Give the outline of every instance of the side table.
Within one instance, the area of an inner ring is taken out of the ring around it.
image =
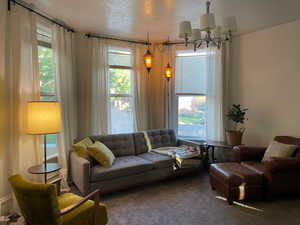
[[[56,163],[47,163],[46,166],[44,164],[31,167],[28,170],[29,173],[34,174],[44,174],[44,179],[45,185],[47,182],[47,174],[54,172],[59,171],[61,168],[60,164]]]
[[[225,142],[213,141],[207,141],[205,145],[207,146],[205,146],[208,156],[210,151],[211,153],[211,162],[214,163],[216,162],[215,155],[215,148],[229,149],[233,149],[234,145],[230,145]]]

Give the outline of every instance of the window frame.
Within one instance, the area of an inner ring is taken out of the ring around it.
[[[175,101],[176,101],[174,105],[176,108],[176,133],[177,133],[179,138],[183,138],[193,140],[198,140],[205,141],[206,139],[206,137],[202,138],[203,137],[184,136],[179,136],[179,98],[182,97],[196,97],[201,96],[206,98],[207,96],[207,94],[203,93],[182,93],[184,92],[178,93],[176,91],[176,81],[174,85]],[[186,49],[183,54],[181,50],[177,53],[176,54],[176,58],[179,57],[197,57],[195,56],[207,57],[207,53],[195,53],[190,50],[186,51]],[[206,120],[205,122],[205,130],[206,128]],[[175,74],[175,78],[176,80],[176,76]],[[205,99],[205,103],[206,105],[206,101]]]
[[[135,83],[134,76],[134,67],[132,61],[133,63],[133,52],[131,48],[129,48],[130,54],[118,53],[110,52],[109,48],[108,49],[108,56],[109,54],[122,55],[130,55],[131,59],[131,66],[115,65],[111,65],[108,60],[107,84],[107,91],[108,95],[107,93],[108,102],[107,100],[108,112],[108,125],[109,133],[112,134],[119,134],[112,131],[111,106],[111,99],[115,97],[118,98],[131,98],[130,103],[133,109],[134,107],[134,81]],[[110,80],[110,69],[130,70],[130,74],[131,90],[130,94],[113,94],[111,93],[109,84]],[[134,120],[132,126],[132,131],[134,131]],[[117,46],[111,45],[110,47],[117,48],[119,47]],[[132,112],[132,118],[134,118],[134,112]]]
[[[46,35],[41,32],[39,32],[39,27],[37,30],[37,47],[42,47],[52,49],[51,36]],[[54,76],[55,88],[54,92],[46,92],[40,91],[40,99],[43,97],[50,97],[54,98],[50,101],[56,101],[58,100],[57,91],[57,84],[56,80],[55,71],[54,72]],[[50,160],[54,159],[58,157],[58,145],[57,147],[58,140],[58,136],[56,133],[56,140],[55,153],[49,155],[47,154],[46,160]],[[39,36],[45,37],[44,40],[39,40]],[[39,65],[39,71],[40,69],[40,63]],[[53,66],[55,66],[54,63],[53,61]],[[46,99],[45,101],[47,101]]]

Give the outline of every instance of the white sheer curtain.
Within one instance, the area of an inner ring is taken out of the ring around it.
[[[148,83],[151,75],[147,73],[144,63],[144,61],[143,57],[147,49],[148,48],[144,45],[137,45],[133,46],[133,53],[134,63],[133,67],[134,71],[134,106],[135,130],[137,131],[141,131],[145,130],[149,128],[148,117],[148,109],[149,111],[148,104]]]
[[[216,48],[208,48],[207,51],[207,62],[206,85],[206,136],[207,140],[220,141],[224,141],[224,101],[224,95],[223,82],[224,78],[223,67],[223,50],[219,50]]]
[[[10,11],[9,26],[9,44],[8,42],[9,52],[8,84],[7,88],[11,89],[8,97],[9,101],[10,115],[8,119],[11,123],[9,124],[11,141],[10,145],[10,152],[13,160],[11,161],[13,166],[12,173],[20,173],[26,176],[28,167],[38,164],[42,162],[42,152],[40,140],[40,136],[27,135],[25,126],[27,106],[27,101],[39,100],[39,82],[38,63],[37,46],[36,23],[35,15],[30,12],[29,11],[17,6],[13,6]]]
[[[1,107],[0,114],[0,199],[4,198],[4,196],[8,195],[9,191],[9,186],[7,180],[8,175],[9,177],[9,171],[10,170],[6,169],[8,160],[9,159],[8,155],[9,151],[8,148],[9,142],[8,137],[9,139],[8,131],[9,127],[8,126],[7,116],[9,115],[8,106],[8,101],[7,96],[8,98],[7,90],[8,92],[7,83],[8,85],[7,78],[9,77],[6,70],[8,64],[8,60],[6,56],[7,38],[7,19],[8,21],[7,14],[7,0],[0,0],[0,109]]]
[[[106,41],[100,39],[92,38],[88,39],[89,43],[89,51],[91,58],[90,63],[91,61],[91,93],[92,97],[91,102],[91,118],[90,123],[91,121],[92,134],[96,135],[103,134],[108,134],[108,104],[107,83],[108,61],[108,45]]]
[[[54,57],[55,73],[56,77],[57,91],[58,100],[61,104],[62,122],[62,129],[58,136],[58,143],[57,147],[59,156],[58,159],[63,168],[61,171],[62,176],[66,178],[68,165],[67,164],[68,154],[74,139],[77,137],[77,110],[76,77],[74,66],[75,61],[74,54],[74,37],[72,32],[68,32],[63,28],[54,24],[52,27],[52,32],[53,38],[52,45]],[[66,183],[64,187],[67,187]]]
[[[7,7],[7,1],[1,2],[1,6],[0,19],[1,23],[0,44],[1,52],[0,56],[1,90],[0,98],[1,106],[1,133],[5,139],[3,144],[1,140],[1,154],[0,158],[1,168],[1,195],[8,195],[10,190],[8,184],[8,176],[18,173],[37,181],[39,177],[28,174],[27,169],[42,162],[42,150],[40,140],[40,136],[27,135],[25,126],[27,106],[27,101],[39,100],[39,80],[37,51],[36,28],[35,16],[27,10],[14,5],[13,4],[8,16],[2,7]],[[4,35],[8,37],[5,39]]]

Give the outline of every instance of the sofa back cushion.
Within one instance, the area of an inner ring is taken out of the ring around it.
[[[296,150],[293,156],[298,157],[300,157],[300,138],[297,138],[289,136],[277,136],[273,139],[276,141],[282,143],[291,145],[295,145],[299,146]]]
[[[152,146],[152,149],[169,146],[177,146],[177,141],[176,136],[174,130],[170,129],[159,129],[155,130],[150,130],[146,131],[147,133]]]
[[[97,141],[101,142],[109,148],[113,153],[116,157],[123,156],[135,155],[135,148],[133,136],[132,134],[116,134],[112,135],[106,135],[94,136],[90,136],[90,137],[94,142]]]
[[[138,133],[133,133],[134,140],[135,146],[135,154],[137,155],[142,154],[148,152],[148,149],[147,144],[145,139],[144,134],[143,132],[136,132]]]

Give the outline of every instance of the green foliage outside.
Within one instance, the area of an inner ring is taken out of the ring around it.
[[[185,97],[181,96],[179,100],[179,107],[183,107],[180,105],[192,98],[190,105],[190,109],[183,108],[179,108],[178,115],[178,120],[179,124],[193,125],[194,124],[205,124],[205,97],[203,96],[190,97],[190,96]]]
[[[112,68],[109,70],[110,84],[110,93],[113,94],[131,94],[131,70],[125,69],[118,69]]]
[[[38,59],[39,63],[40,81],[40,91],[44,93],[55,93],[55,79],[53,61],[53,50],[42,46],[38,46]],[[53,99],[47,99],[50,100],[55,100]]]
[[[53,60],[53,50],[42,46],[38,46],[38,60],[39,64],[40,82],[40,89],[41,93],[55,94],[55,78]],[[51,155],[56,152],[56,148],[57,136],[56,134],[51,134],[47,135],[47,155]],[[56,100],[56,96],[43,96],[41,95],[40,99],[44,101],[51,101]]]

